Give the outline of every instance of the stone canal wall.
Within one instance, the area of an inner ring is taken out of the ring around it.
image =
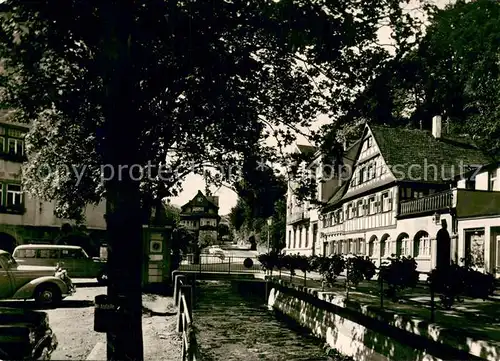
[[[423,361],[454,360],[485,360],[460,350],[463,340],[451,339],[443,340],[437,338],[431,327],[426,327],[420,322],[394,315],[381,316],[360,305],[358,310],[350,304],[347,309],[345,297],[335,296],[298,286],[292,285],[282,280],[271,280],[268,286],[268,306],[298,322],[326,341],[330,347],[335,348],[343,354],[354,357],[356,361],[384,361],[388,360]]]

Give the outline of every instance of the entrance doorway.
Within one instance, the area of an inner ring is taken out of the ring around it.
[[[476,267],[480,269],[484,269],[485,265],[485,228],[479,228],[477,229],[471,229],[465,230],[465,253],[464,262],[467,267]]]
[[[12,236],[11,235],[6,233],[0,232],[0,250],[3,250],[12,253],[17,244],[16,239]]]
[[[494,274],[498,277],[500,274],[500,227],[490,227],[490,243],[489,262],[490,266],[488,271]]]

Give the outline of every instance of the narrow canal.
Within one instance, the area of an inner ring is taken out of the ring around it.
[[[255,287],[259,284],[246,282],[234,283],[221,281],[215,282],[203,281],[198,284],[196,295],[196,300],[193,315],[198,332],[198,341],[203,361],[310,361],[323,361],[327,360],[323,347],[323,342],[308,334],[302,329],[287,322],[273,312],[268,310],[264,298],[265,291],[262,284],[259,290]]]

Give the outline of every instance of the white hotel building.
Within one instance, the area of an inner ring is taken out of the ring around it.
[[[320,154],[316,152],[313,161],[305,166],[315,174],[318,187],[317,196],[323,205],[317,206],[297,202],[293,193],[294,183],[290,181],[287,199],[288,209],[287,216],[286,253],[327,255],[335,253],[366,255],[370,257],[378,264],[392,254],[407,255],[416,258],[419,271],[429,271],[443,262],[459,262],[468,254],[472,255],[475,264],[486,271],[500,275],[500,184],[498,180],[499,165],[495,160],[472,145],[466,139],[444,136],[441,131],[441,117],[434,117],[432,132],[421,130],[366,125],[361,138],[344,152],[344,164],[350,171],[351,177],[322,179],[322,167]],[[311,147],[298,146],[296,151],[307,152],[316,151]]]

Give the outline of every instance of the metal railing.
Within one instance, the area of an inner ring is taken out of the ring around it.
[[[178,268],[179,271],[185,271],[201,273],[207,272],[208,273],[222,273],[226,274],[237,273],[258,273],[263,271],[257,257],[248,257],[227,255],[222,253],[218,253],[214,254],[200,254],[199,256],[192,254],[185,255]]]
[[[422,198],[406,201],[401,202],[399,206],[399,215],[402,216],[434,211],[443,210],[448,208],[452,206],[453,194],[453,190],[449,190],[442,192],[433,194]]]
[[[198,352],[198,348],[195,334],[193,328],[193,318],[192,314],[193,304],[193,290],[191,285],[187,284],[186,277],[183,275],[176,275],[174,280],[175,284],[174,293],[174,304],[178,307],[177,318],[177,332],[182,333],[181,341],[182,343],[182,347],[181,352],[183,361],[196,361],[200,359]]]
[[[268,277],[285,281],[300,286],[318,289],[323,292],[332,289],[337,291],[342,290],[348,294],[350,289],[357,290],[358,287],[347,284],[347,271],[341,272],[333,286],[327,288],[324,281],[319,277],[315,277],[310,273],[296,270],[292,273],[286,269],[281,270],[276,268],[272,272],[266,271]],[[429,272],[416,271],[419,273],[419,280],[415,288],[411,288],[407,289],[410,293],[419,291],[429,297],[429,301],[418,302],[412,301],[405,295],[399,295],[399,299],[404,300],[415,306],[429,308],[429,318],[431,322],[435,322],[435,315],[437,307],[436,295],[432,287],[428,284],[427,279]],[[379,295],[380,308],[384,309],[386,298],[392,302],[399,302],[387,294],[387,284],[383,279],[379,277],[380,268],[377,266],[375,276],[370,280],[365,280],[361,282],[372,286],[375,293]]]

